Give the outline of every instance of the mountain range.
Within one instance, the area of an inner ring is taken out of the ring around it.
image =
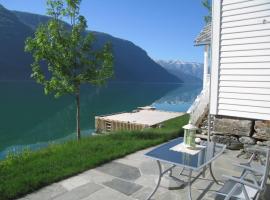
[[[191,62],[185,62],[178,60],[156,60],[156,62],[173,75],[177,76],[180,79],[185,83],[200,84],[202,84],[203,74],[203,64],[199,63]]]
[[[24,52],[24,45],[25,39],[29,36],[33,36],[35,30],[40,23],[45,23],[51,18],[41,15],[9,10],[0,5],[0,71],[1,69],[0,80],[31,80],[30,76],[31,72],[30,64],[32,63],[32,58],[30,54]],[[117,38],[107,34],[98,32],[93,32],[96,39],[94,46],[99,47],[106,42],[110,42],[112,43],[114,59],[114,67],[115,75],[112,81],[143,82],[161,82],[182,83],[183,81],[178,77],[170,73],[150,58],[144,50],[129,41]]]

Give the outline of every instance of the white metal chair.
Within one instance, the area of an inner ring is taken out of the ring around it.
[[[233,165],[238,166],[240,165],[251,167],[256,168],[256,170],[260,171],[260,174],[264,169],[264,162],[262,158],[264,156],[266,159],[266,152],[267,152],[265,148],[262,148],[252,145],[245,147],[246,151],[246,152],[251,153],[251,155],[248,161],[244,163],[236,164]],[[254,160],[258,161],[262,165],[259,165],[256,163],[258,165],[254,166],[253,163],[254,165]],[[241,177],[247,171],[244,169],[241,174]],[[269,178],[270,178],[269,174],[268,177]],[[240,167],[241,168],[241,166]]]
[[[266,156],[266,160],[264,164],[258,167],[252,166],[251,167],[250,162],[248,165],[242,164],[238,164],[237,166],[242,169],[243,169],[243,171],[240,177],[224,176],[227,180],[223,186],[218,192],[217,190],[217,198],[215,199],[220,199],[221,196],[225,200],[235,199],[250,200],[258,200],[260,196],[264,191],[266,188],[266,184],[269,172],[270,162],[270,149],[262,149],[261,152]]]

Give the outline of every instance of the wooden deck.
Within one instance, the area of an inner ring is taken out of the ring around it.
[[[122,130],[141,130],[145,128],[154,127],[158,127],[163,122],[168,120],[174,118],[184,115],[186,113],[176,112],[170,112],[148,109],[141,109],[141,108],[137,110],[132,112],[118,113],[110,115],[102,116],[96,116],[95,119],[95,124],[96,132],[98,133],[115,131]]]

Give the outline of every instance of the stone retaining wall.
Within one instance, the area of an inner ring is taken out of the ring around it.
[[[214,121],[214,131],[223,133],[224,134],[228,135],[247,136],[251,136],[253,128],[253,124],[252,120],[243,119],[233,118],[216,117]]]
[[[254,125],[255,132],[253,136],[258,139],[265,140],[270,140],[270,121],[261,121],[257,120],[256,122],[255,120],[255,127]]]
[[[249,119],[245,119],[229,117],[221,116],[215,116],[213,120],[213,125],[211,133],[212,133],[212,140],[217,142],[226,144],[230,149],[241,149],[244,144],[254,145],[256,144],[261,145],[265,145],[270,146],[270,121],[266,121]],[[204,128],[206,128],[205,126],[204,124]]]

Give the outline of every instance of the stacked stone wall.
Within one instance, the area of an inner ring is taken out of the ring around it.
[[[245,145],[265,145],[270,146],[270,121],[256,120],[250,119],[246,119],[221,116],[215,116],[211,121],[211,136],[213,141],[221,143],[226,144],[229,149],[241,149]],[[202,123],[200,127],[204,130],[208,129],[207,125],[207,117]]]

